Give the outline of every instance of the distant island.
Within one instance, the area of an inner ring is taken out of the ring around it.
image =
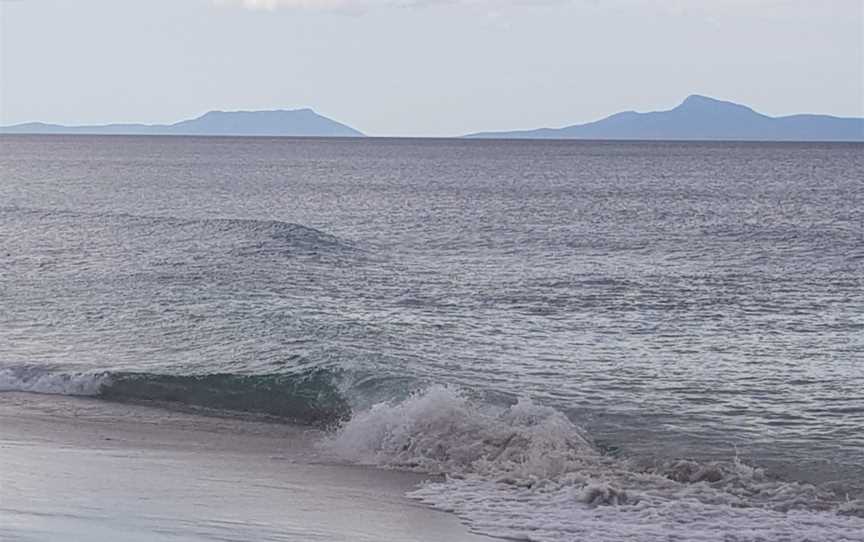
[[[757,112],[747,106],[698,95],[691,95],[673,110],[642,113],[631,111],[619,113],[595,122],[555,129],[547,128],[519,131],[474,133],[464,136],[470,138],[510,139],[580,139],[603,140],[718,140],[743,141],[864,141],[864,118],[843,118],[824,115],[803,114],[779,117],[771,117]]]
[[[11,134],[85,134],[108,135],[188,135],[211,136],[285,136],[308,137],[364,137],[363,133],[346,125],[320,115],[311,109],[298,109],[296,110],[244,111],[225,112],[221,111],[211,111],[197,118],[166,125],[128,124],[114,124],[90,126],[67,126],[35,122],[4,127],[0,128],[0,133]]]
[[[864,142],[864,118],[844,118],[825,115],[807,114],[773,117],[759,113],[746,106],[699,95],[691,95],[672,110],[641,113],[633,111],[622,112],[594,122],[558,128],[545,128],[529,130],[473,133],[462,137],[494,139],[537,139],[743,141]],[[305,108],[293,110],[247,111],[212,111],[193,119],[170,124],[115,124],[84,126],[69,126],[36,122],[0,127],[0,134],[58,134],[246,136],[305,137],[366,137],[362,132]]]

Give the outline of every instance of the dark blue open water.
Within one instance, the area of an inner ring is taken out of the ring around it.
[[[704,506],[705,533],[736,533],[735,521],[767,540],[795,540],[807,526],[809,540],[858,539],[864,492],[864,145],[645,143],[3,136],[0,140],[0,389],[99,395],[109,400],[153,401],[166,406],[263,415],[300,423],[344,424],[338,438],[371,452],[374,463],[459,474],[461,481],[426,487],[418,498],[455,511],[480,532],[568,541],[582,508],[645,517],[664,509],[669,521],[683,521],[682,502]],[[529,468],[537,457],[561,452],[564,466]]]

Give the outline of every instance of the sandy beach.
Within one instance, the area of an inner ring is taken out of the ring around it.
[[[403,495],[423,479],[418,475],[334,464],[323,457],[313,446],[320,433],[292,426],[225,419],[170,412],[155,408],[110,403],[92,399],[3,392],[0,396],[0,539],[11,541],[202,541],[206,540],[307,541],[478,541],[491,539],[469,534],[454,516],[426,508]]]

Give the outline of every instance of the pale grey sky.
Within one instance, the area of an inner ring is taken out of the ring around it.
[[[671,108],[692,92],[740,102],[772,115],[811,112],[864,117],[864,0],[0,0],[0,124],[39,121],[78,124],[117,122],[174,122],[211,110],[264,109],[309,107],[372,135],[456,135],[475,131],[560,126],[593,120],[621,110],[650,110]]]

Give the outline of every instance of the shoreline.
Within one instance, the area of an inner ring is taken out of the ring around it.
[[[113,403],[90,398],[2,392],[0,402],[0,538],[11,540],[53,540],[60,531],[66,540],[142,540],[200,541],[217,539],[430,542],[434,541],[479,542],[492,538],[470,534],[454,515],[432,509],[404,496],[427,477],[417,474],[338,464],[321,454],[313,444],[324,435],[316,430],[287,425],[217,418],[161,410],[154,407]]]

